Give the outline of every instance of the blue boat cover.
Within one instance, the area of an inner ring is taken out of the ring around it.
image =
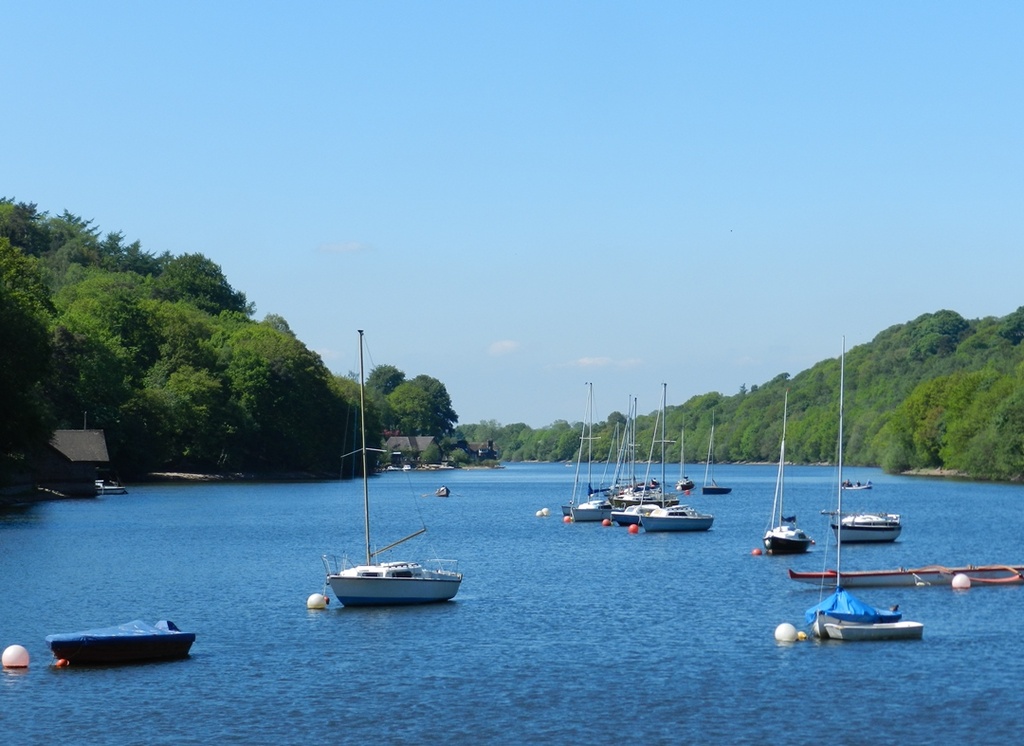
[[[843,621],[862,623],[890,623],[899,621],[903,615],[900,611],[879,610],[867,604],[851,594],[841,587],[837,587],[831,595],[820,603],[806,611],[805,618],[808,624],[813,623],[819,612],[836,619]]]
[[[135,620],[124,624],[110,627],[87,630],[71,633],[50,634],[44,639],[48,642],[62,642],[83,641],[118,638],[131,638],[171,635],[183,635],[173,622],[162,620],[153,625],[141,620]]]

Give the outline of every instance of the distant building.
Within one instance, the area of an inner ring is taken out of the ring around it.
[[[414,466],[418,464],[420,456],[427,448],[435,443],[436,439],[431,436],[390,436],[387,440],[385,446],[388,458],[388,463],[392,466],[398,467],[406,465]]]
[[[493,440],[489,440],[481,443],[470,443],[464,440],[457,441],[455,446],[463,451],[474,460],[482,461],[489,460],[498,460],[499,454],[495,448]]]
[[[37,487],[43,490],[69,496],[88,496],[96,494],[96,481],[99,477],[100,469],[109,466],[109,457],[103,430],[56,430],[48,446],[33,458],[33,470]]]

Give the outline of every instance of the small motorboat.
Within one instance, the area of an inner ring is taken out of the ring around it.
[[[177,659],[187,657],[196,634],[181,631],[172,621],[163,620],[151,625],[141,620],[135,620],[121,625],[72,633],[49,634],[45,639],[55,658],[65,660],[72,664],[114,664],[167,659]]]
[[[448,487],[443,485],[435,491],[435,495],[439,497],[447,497],[450,495],[450,491]]]
[[[119,482],[101,479],[97,479],[95,482],[95,488],[97,495],[118,494],[127,494],[127,489],[121,484]]]
[[[646,532],[689,531],[706,531],[710,529],[714,519],[712,515],[701,513],[687,505],[678,505],[665,508],[659,508],[641,517],[640,524]]]
[[[900,515],[891,513],[853,513],[841,515],[841,520],[837,521],[834,512],[830,523],[832,530],[838,534],[843,543],[864,543],[873,542],[878,543],[895,541],[900,535],[902,528]]]

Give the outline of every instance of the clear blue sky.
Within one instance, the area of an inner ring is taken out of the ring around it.
[[[893,325],[948,307],[968,318],[1006,315],[1024,304],[1024,2],[249,2],[98,2],[9,3],[3,13],[4,141],[0,193],[57,215],[65,209],[158,253],[199,252],[214,260],[263,315],[276,313],[339,374],[357,369],[356,328],[365,328],[372,361],[444,381],[462,422],[525,422],[535,427],[582,419],[590,380],[598,419],[638,396],[640,412],[655,410],[665,381],[671,406],[713,389],[728,394],[839,355],[842,335],[854,347]]]

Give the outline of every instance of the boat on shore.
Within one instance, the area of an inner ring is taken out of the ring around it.
[[[134,620],[126,624],[71,633],[48,634],[45,639],[55,658],[72,664],[103,665],[159,660],[178,659],[187,657],[196,635],[188,632],[183,632],[171,621],[163,620],[151,625],[141,620]]]
[[[125,486],[118,481],[113,480],[95,479],[95,490],[97,495],[122,494],[127,494],[127,490]]]
[[[1024,565],[995,565],[949,567],[934,565],[913,568],[897,568],[888,570],[842,571],[841,577],[844,587],[886,587],[943,585],[948,587],[957,575],[965,575],[973,584],[986,585],[1024,585]],[[822,571],[802,572],[789,569],[789,577],[795,581],[817,585],[836,582],[839,573],[833,569]]]

